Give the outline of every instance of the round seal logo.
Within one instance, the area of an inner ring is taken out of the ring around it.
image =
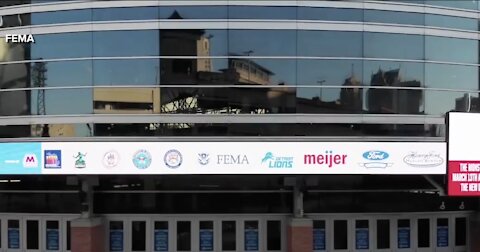
[[[182,156],[180,152],[176,150],[170,150],[165,154],[164,159],[164,161],[167,167],[174,169],[179,167],[182,163]]]
[[[139,169],[145,169],[149,167],[151,163],[152,159],[152,158],[149,152],[145,150],[138,150],[134,155],[132,160],[135,166]]]
[[[114,151],[110,151],[106,153],[105,154],[103,157],[103,165],[108,168],[112,168],[117,166],[119,162],[120,158],[118,152]]]

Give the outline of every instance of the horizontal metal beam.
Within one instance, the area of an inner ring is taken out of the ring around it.
[[[44,124],[107,124],[111,123],[120,124],[145,123],[159,123],[176,124],[178,123],[221,124],[307,124],[311,123],[316,124],[414,124],[421,125],[428,124],[441,125],[445,124],[445,120],[443,116],[423,115],[383,114],[134,114],[95,115],[88,114],[84,115],[57,115],[39,116],[35,115],[31,116],[8,116],[0,117],[0,125],[21,125]]]

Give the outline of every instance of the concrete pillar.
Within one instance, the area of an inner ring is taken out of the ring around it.
[[[101,218],[90,218],[88,219],[82,218],[71,221],[71,252],[102,252],[106,251],[105,240],[106,240],[104,226],[104,220]]]
[[[301,218],[292,218],[289,222],[287,234],[288,252],[313,252],[313,222],[311,219]]]

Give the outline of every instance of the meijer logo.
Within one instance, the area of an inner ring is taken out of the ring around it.
[[[34,154],[28,153],[30,154],[25,154],[23,160],[23,167],[28,168],[37,168],[39,164],[38,165],[38,160],[36,155]]]

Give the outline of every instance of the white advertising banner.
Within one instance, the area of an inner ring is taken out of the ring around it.
[[[480,113],[472,113],[450,112],[448,115],[448,140],[448,194],[451,196],[480,196],[480,155],[477,146],[480,141],[480,132],[479,128],[480,122]]]
[[[402,174],[446,174],[446,143],[396,142],[46,142],[41,144],[42,161],[40,174]]]

